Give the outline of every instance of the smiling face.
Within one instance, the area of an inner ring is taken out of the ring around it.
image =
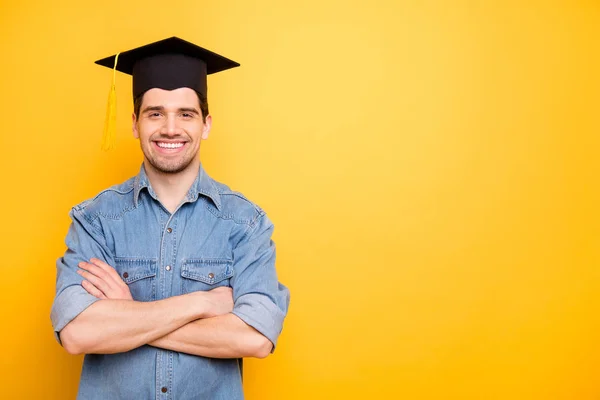
[[[169,91],[155,88],[147,91],[143,96],[142,102],[138,116],[133,115],[133,135],[138,139],[144,156],[146,168],[152,168],[158,172],[172,174],[191,169],[197,170],[200,164],[199,153],[201,140],[207,139],[210,131],[211,123],[210,114],[203,120],[198,96],[194,90],[187,88],[181,88]]]

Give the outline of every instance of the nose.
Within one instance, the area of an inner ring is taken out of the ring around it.
[[[169,115],[168,115],[163,126],[161,130],[161,134],[167,136],[175,136],[179,134],[179,132],[176,121],[176,117]]]

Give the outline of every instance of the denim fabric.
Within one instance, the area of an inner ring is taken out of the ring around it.
[[[94,198],[74,207],[70,213],[72,221],[66,240],[67,251],[57,262],[56,296],[51,311],[51,318],[57,341],[62,328],[98,299],[88,294],[81,285],[82,277],[76,273],[78,263],[96,257],[114,267],[129,286],[135,301],[153,301],[195,291],[206,291],[221,286],[232,286],[234,299],[233,313],[260,332],[276,345],[289,304],[289,290],[278,282],[275,266],[275,246],[271,239],[273,225],[262,210],[243,196],[208,177],[202,166],[182,205],[172,215],[161,205],[149,182],[142,165],[139,175],[102,192]],[[85,356],[78,395],[82,399],[243,399],[241,359],[212,359],[145,346],[124,353],[103,355],[91,354]]]

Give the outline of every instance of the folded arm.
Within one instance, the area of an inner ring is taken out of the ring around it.
[[[60,338],[66,350],[70,353],[95,353],[106,354],[128,351],[151,342],[172,332],[197,319],[213,317],[231,311],[233,304],[231,289],[223,287],[209,292],[196,292],[152,302],[141,302],[133,300],[128,286],[120,277],[115,269],[100,259],[92,258],[89,263],[79,262],[77,273],[84,279],[80,285],[90,294],[100,300],[92,304],[66,325],[60,332]]]
[[[194,321],[149,344],[163,348],[213,358],[266,357],[273,351],[282,328],[289,303],[289,290],[278,282],[275,266],[275,246],[271,239],[273,226],[264,213],[260,212],[254,224],[248,227],[242,238],[233,251],[234,267],[234,275],[231,281],[234,303],[231,313],[211,318]]]
[[[198,298],[202,293],[192,293],[188,295],[172,297],[167,299],[153,302],[141,302],[129,300],[102,300],[94,303],[65,326],[60,333],[60,338],[65,349],[71,354],[92,353],[108,354],[128,351],[148,343],[169,333],[192,321],[203,317],[206,310],[202,298]]]
[[[221,288],[206,292],[197,292],[153,302],[137,302],[132,300],[127,286],[117,274],[111,278],[105,275],[104,280],[112,285],[121,286],[112,291],[93,278],[104,274],[93,265],[111,270],[115,260],[106,245],[101,231],[85,218],[79,210],[73,209],[71,216],[73,221],[66,240],[68,249],[64,257],[58,260],[57,293],[52,309],[51,317],[57,338],[70,353],[111,353],[127,351],[145,344],[201,356],[217,358],[263,357],[273,350],[280,332],[289,302],[289,291],[277,281],[274,264],[275,256],[274,245],[271,240],[272,224],[264,217],[247,232],[234,251],[235,272],[231,282],[233,297],[230,288],[226,297]]]
[[[118,275],[110,277],[93,264],[107,265],[114,264],[114,257],[106,242],[101,226],[80,207],[74,207],[70,214],[72,221],[66,240],[67,250],[63,256],[57,260],[56,296],[52,305],[51,318],[57,340],[71,353],[107,353],[124,352],[143,345],[176,329],[195,319],[207,316],[202,294],[191,294],[148,303],[133,301],[128,287]],[[102,285],[109,295],[98,297],[86,291],[94,285],[84,280],[89,270],[94,270],[97,275],[108,282],[112,289],[108,290]],[[80,269],[87,265],[88,270]]]
[[[233,308],[232,290],[227,287],[220,287],[207,292],[196,292],[159,301],[146,303],[133,301],[128,286],[123,282],[114,268],[98,259],[92,259],[90,263],[80,263],[79,274],[85,279],[81,285],[90,294],[101,300],[88,308],[65,327],[61,333],[61,337],[66,350],[72,353],[109,353],[126,351],[144,344],[184,353],[213,358],[233,358],[252,357],[263,358],[269,355],[273,348],[272,342],[265,336],[232,312]],[[239,308],[247,308],[249,295],[238,302]]]
[[[232,313],[205,319],[200,319],[189,323],[160,338],[149,343],[150,345],[161,348],[201,356],[215,358],[235,358],[252,357],[263,358],[269,355],[273,346],[267,338]]]

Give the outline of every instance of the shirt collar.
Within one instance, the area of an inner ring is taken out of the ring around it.
[[[198,198],[198,194],[200,194],[210,198],[215,205],[220,211],[221,207],[221,202],[219,193],[212,179],[208,175],[201,164],[196,178],[187,193],[184,201],[189,202],[195,202]],[[137,208],[140,193],[142,189],[146,188],[151,197],[158,201],[158,199],[150,183],[145,171],[143,163],[138,174],[134,181],[134,204]]]

